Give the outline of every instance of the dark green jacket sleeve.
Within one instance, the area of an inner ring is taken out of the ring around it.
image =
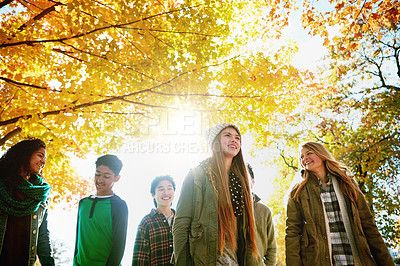
[[[124,252],[125,248],[127,231],[128,215],[128,209],[126,203],[121,199],[117,196],[111,198],[112,231],[112,244],[110,254],[106,266],[115,266],[120,265]]]
[[[52,252],[50,241],[49,232],[48,228],[47,223],[48,210],[46,209],[43,219],[43,220],[39,228],[38,237],[37,253],[40,261],[41,265],[46,266],[50,266],[55,265],[55,263],[54,259],[51,254]]]
[[[79,224],[79,210],[83,199],[82,198],[79,202],[77,215],[76,232],[75,242],[74,257],[77,255],[78,251],[78,240]]]

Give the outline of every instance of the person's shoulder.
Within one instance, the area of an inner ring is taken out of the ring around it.
[[[91,196],[88,196],[81,198],[79,202],[79,204],[80,206],[82,202],[83,203],[85,201],[89,200]]]
[[[126,200],[121,199],[118,195],[114,194],[114,195],[110,197],[110,199],[111,205],[113,209],[119,210],[126,213],[128,212],[128,207],[126,202],[124,201]]]
[[[208,159],[201,161],[198,165],[190,169],[185,179],[186,182],[193,182],[197,183],[199,180],[203,180],[206,176],[206,174],[209,168],[209,159]]]
[[[126,202],[126,201],[116,194],[115,194],[111,197],[110,198],[110,199],[119,203],[123,205],[127,205]]]
[[[209,158],[202,161],[197,165],[195,167],[191,168],[190,172],[194,173],[198,173],[205,172],[208,170],[209,166],[209,159]]]
[[[152,209],[149,213],[144,216],[139,224],[143,226],[145,226],[152,223],[155,219],[156,220],[158,215],[160,215],[154,210],[156,209]]]
[[[271,214],[271,211],[269,207],[264,203],[260,201],[258,201],[254,203],[255,212],[257,213],[258,212],[263,213],[269,215],[267,214]]]
[[[192,171],[195,175],[197,179],[208,179],[207,176],[211,175],[211,158],[207,158],[199,163],[196,167],[192,168]]]

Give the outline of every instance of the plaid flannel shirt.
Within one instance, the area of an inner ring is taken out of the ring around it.
[[[345,265],[349,266],[354,265],[352,252],[349,240],[347,236],[342,217],[338,201],[333,186],[332,181],[328,179],[326,188],[322,187],[321,180],[320,185],[321,197],[324,205],[329,227],[331,242],[333,262],[334,266]]]
[[[143,218],[138,227],[134,248],[133,259],[132,265],[171,265],[170,260],[172,255],[173,249],[172,223],[170,227],[165,216],[154,209],[152,209],[150,213]]]

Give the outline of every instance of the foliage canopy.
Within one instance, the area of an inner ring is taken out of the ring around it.
[[[296,106],[296,99],[301,89],[312,86],[312,75],[305,71],[299,71],[289,65],[289,59],[296,47],[267,49],[256,45],[280,36],[282,27],[287,24],[287,13],[291,5],[272,0],[270,6],[254,1],[229,1],[225,2],[205,0],[183,1],[78,1],[74,0],[56,1],[33,0],[29,1],[1,1],[0,54],[0,131],[2,136],[0,144],[4,149],[28,136],[40,137],[49,144],[49,163],[45,170],[48,179],[57,194],[56,200],[71,200],[72,194],[79,198],[89,186],[70,170],[69,155],[83,157],[90,151],[101,153],[115,150],[134,138],[145,137],[149,123],[153,125],[164,111],[186,109],[205,112],[212,117],[230,117],[232,111],[238,114],[236,119],[251,117],[267,117],[278,110],[284,115]],[[287,101],[278,100],[277,96],[286,97]],[[313,89],[306,90],[314,93]]]

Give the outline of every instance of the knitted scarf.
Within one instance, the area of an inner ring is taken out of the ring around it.
[[[15,189],[19,192],[25,196],[25,200],[21,201],[16,200],[12,198],[8,191],[2,178],[0,178],[0,210],[10,215],[17,216],[19,217],[29,215],[38,210],[40,204],[48,199],[49,195],[49,191],[51,187],[46,183],[38,175],[30,182],[24,179],[23,179],[16,185]]]

